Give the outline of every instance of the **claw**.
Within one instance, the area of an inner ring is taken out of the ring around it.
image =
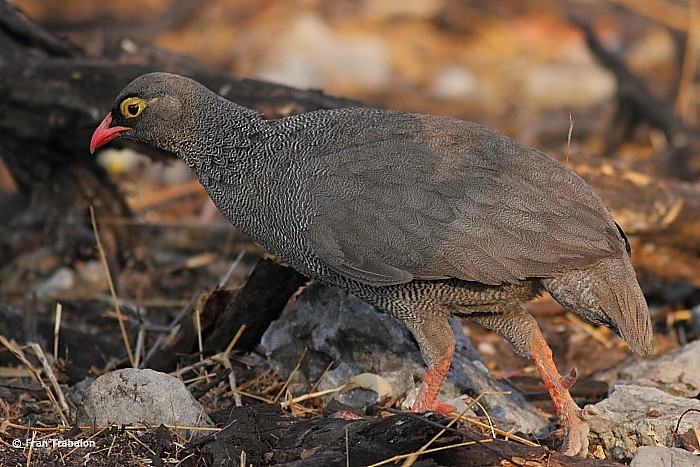
[[[572,368],[569,373],[560,377],[560,385],[565,389],[569,389],[577,382],[578,373],[576,368]]]
[[[455,407],[451,405],[438,400],[434,410],[436,413],[446,415],[444,414],[449,414],[457,411]]]
[[[589,404],[590,405],[588,405],[579,411],[581,412],[577,415],[583,420],[588,420],[594,416],[598,415],[598,413],[594,406]]]

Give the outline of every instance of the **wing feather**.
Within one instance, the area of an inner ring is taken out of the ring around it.
[[[583,267],[601,258],[619,254],[625,247],[610,214],[601,200],[583,180],[549,156],[474,124],[454,119],[375,111],[367,117],[377,119],[359,134],[336,127],[330,139],[343,143],[324,150],[317,176],[308,181],[310,192],[314,194],[312,218],[304,235],[309,248],[328,268],[355,280],[373,285],[399,284],[416,279],[455,278],[489,284],[512,282],[530,277],[548,277],[558,271]]]

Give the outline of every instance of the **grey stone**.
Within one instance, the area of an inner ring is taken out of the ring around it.
[[[631,458],[638,446],[669,445],[678,420],[682,413],[689,408],[700,408],[700,400],[673,396],[658,389],[633,385],[615,386],[611,395],[606,399],[590,407],[596,415],[589,419],[590,439],[593,444],[600,444],[608,457],[618,461]],[[693,422],[697,423],[697,417],[685,416],[681,422],[679,432],[683,433],[691,428]]]
[[[317,390],[336,388],[349,383],[351,388],[328,396],[355,407],[363,407],[403,397],[415,390],[416,382],[423,379],[426,369],[417,345],[406,327],[388,315],[377,311],[371,306],[345,291],[313,283],[300,294],[293,308],[270,326],[262,339],[262,344],[273,367],[286,377],[296,365],[304,349],[309,349],[300,369],[301,374],[292,390],[296,396],[309,390],[311,384],[316,383],[332,361],[332,369],[325,374],[317,386]],[[465,393],[473,397],[486,394],[479,400],[491,418],[508,421],[509,425],[525,433],[545,434],[550,426],[541,413],[516,390],[494,379],[489,373],[481,358],[463,333],[457,319],[451,322],[457,341],[455,355],[450,372],[441,392],[442,399],[456,406],[458,411],[466,407],[457,400]],[[506,391],[511,394],[489,394]],[[371,378],[364,374],[377,375]]]
[[[643,446],[638,448],[630,464],[631,467],[700,467],[700,455],[694,454],[679,448],[670,448],[662,446]]]
[[[151,426],[170,425],[200,427],[212,427],[213,423],[200,404],[194,399],[181,380],[167,374],[148,369],[122,369],[105,374],[97,378],[84,393],[77,412],[77,421],[79,425],[124,425],[143,424]],[[191,436],[195,438],[209,434],[205,431],[189,430],[177,430],[185,439]]]
[[[274,45],[263,51],[256,62],[256,75],[268,80],[301,87],[316,87],[324,83],[335,83],[335,88],[361,88],[366,91],[383,89],[389,84],[391,75],[391,57],[386,43],[381,36],[369,33],[343,33],[334,28],[319,14],[308,12],[300,12],[289,19],[289,27],[276,31]]]
[[[76,275],[75,271],[67,267],[60,267],[47,279],[37,287],[36,294],[38,298],[45,298],[54,296],[66,291],[74,287],[76,280]]]
[[[78,276],[81,281],[86,282],[92,284],[104,284],[106,280],[106,276],[105,274],[103,265],[99,261],[95,260],[90,260],[85,262],[83,266],[78,270]]]
[[[619,372],[618,383],[652,387],[658,388],[671,395],[685,397],[696,397],[700,392],[700,341],[694,341],[675,351],[670,352],[655,360],[640,361],[625,367]]]
[[[431,87],[430,94],[437,99],[452,100],[472,98],[477,95],[481,90],[481,86],[475,74],[471,70],[456,64],[449,64],[442,67],[437,73]]]
[[[85,378],[79,382],[73,385],[68,387],[64,392],[72,410],[76,410],[80,403],[85,392],[95,380],[95,377],[90,376]]]

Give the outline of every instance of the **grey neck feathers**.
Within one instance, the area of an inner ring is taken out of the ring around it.
[[[176,137],[173,150],[190,168],[206,187],[218,181],[231,183],[235,172],[246,171],[246,166],[260,156],[254,148],[268,131],[268,126],[259,113],[216,96],[210,96],[215,98],[198,108],[205,109],[205,115],[198,115],[185,119],[190,123],[186,131]]]
[[[191,120],[201,122],[188,129],[187,134],[180,138],[175,152],[191,169],[219,209],[235,227],[247,233],[262,244],[267,244],[270,226],[261,220],[276,209],[277,200],[274,191],[280,184],[285,164],[278,159],[283,158],[279,147],[284,140],[273,125],[262,119],[258,112],[221,99],[216,99],[207,103],[206,115]]]

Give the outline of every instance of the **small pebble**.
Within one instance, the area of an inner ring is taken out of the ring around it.
[[[76,275],[75,271],[67,267],[60,267],[45,281],[39,285],[36,291],[37,298],[44,298],[54,296],[60,293],[68,290],[74,287],[76,279]]]

